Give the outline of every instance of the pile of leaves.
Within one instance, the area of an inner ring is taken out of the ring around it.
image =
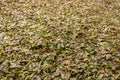
[[[120,80],[120,0],[0,0],[0,80]]]

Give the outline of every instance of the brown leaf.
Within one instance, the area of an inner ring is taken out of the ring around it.
[[[13,47],[12,50],[16,51],[21,50],[17,47]]]
[[[106,59],[110,59],[112,56],[111,54],[106,54]]]
[[[63,63],[69,65],[70,64],[70,60],[64,60]]]

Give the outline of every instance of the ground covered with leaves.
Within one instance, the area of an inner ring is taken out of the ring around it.
[[[120,80],[120,0],[0,0],[0,80]]]

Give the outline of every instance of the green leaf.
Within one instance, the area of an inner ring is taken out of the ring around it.
[[[75,78],[70,78],[70,80],[78,80]]]

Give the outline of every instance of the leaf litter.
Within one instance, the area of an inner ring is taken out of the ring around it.
[[[0,3],[0,79],[3,80],[61,80],[109,80],[107,79],[114,80],[120,80],[120,38],[119,34],[120,30],[120,0],[111,0],[113,1],[107,0],[69,0],[1,0]]]

